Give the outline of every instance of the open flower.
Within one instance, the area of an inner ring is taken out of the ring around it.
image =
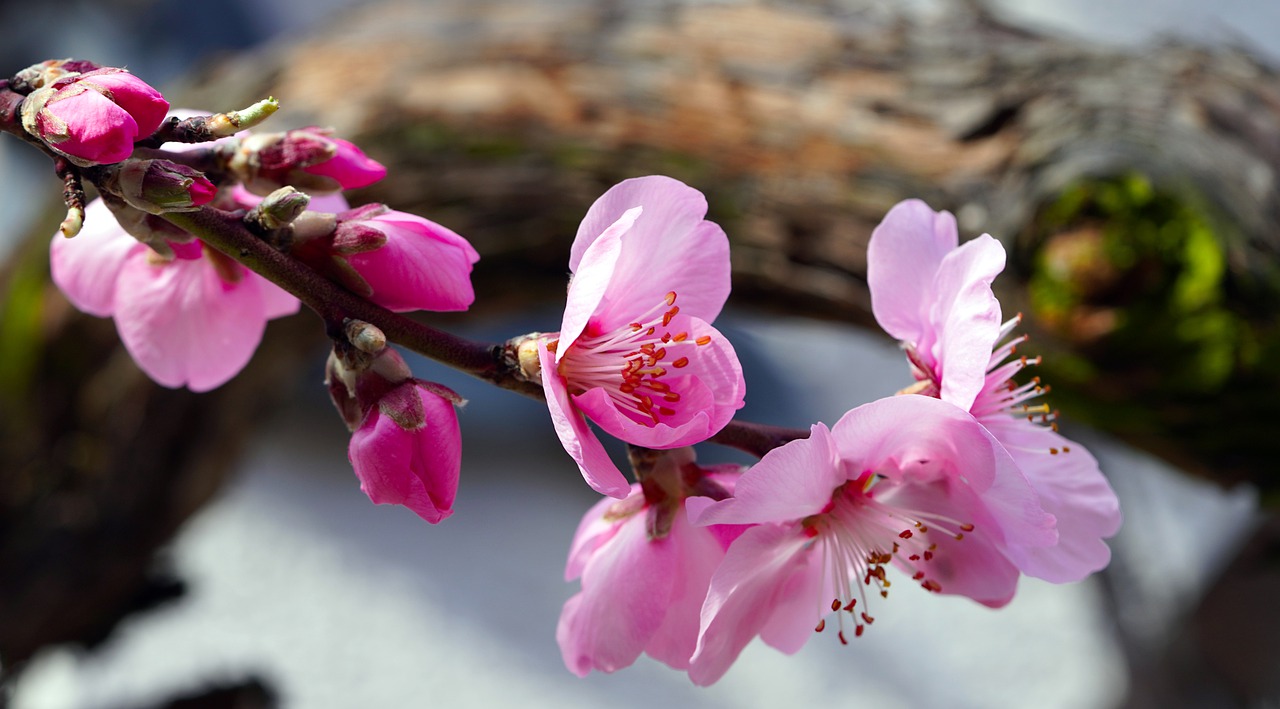
[[[1012,356],[1025,336],[1011,337],[1021,315],[1002,323],[1001,309],[990,285],[1006,264],[1003,246],[987,234],[959,246],[955,219],[948,212],[935,212],[917,199],[897,204],[874,231],[868,249],[868,275],[874,315],[883,329],[902,342],[917,383],[903,392],[937,397],[971,412],[1003,444],[1035,488],[1045,509],[1056,517],[1060,543],[1053,546],[1030,548],[1017,562],[1024,573],[1054,582],[1075,581],[1107,565],[1111,554],[1103,539],[1117,532],[1121,518],[1117,499],[1094,459],[1082,446],[1057,434],[1056,414],[1046,405],[1031,402],[1047,390],[1037,379],[1018,386],[1011,378],[1035,360]]]
[[[197,241],[169,244],[174,257],[164,258],[123,230],[101,199],[96,199],[87,205],[85,227],[73,240],[56,235],[51,244],[51,273],[54,281],[76,308],[94,315],[114,318],[123,344],[139,367],[157,383],[174,388],[185,386],[194,391],[208,391],[226,382],[246,365],[261,340],[267,320],[296,312],[300,302],[277,286]]]
[[[612,672],[632,664],[642,652],[676,669],[686,670],[697,640],[700,612],[713,571],[724,557],[726,547],[744,528],[735,525],[691,526],[684,511],[685,497],[715,491],[720,499],[732,491],[739,467],[704,469],[696,466],[692,449],[682,447],[663,455],[644,483],[632,485],[630,493],[623,501],[607,498],[594,505],[584,517],[573,540],[566,570],[567,582],[581,577],[582,590],[565,603],[556,634],[567,668],[581,677],[592,671]]]
[[[454,405],[462,401],[456,394],[441,385],[413,378],[407,364],[393,349],[383,349],[369,368],[358,373],[348,371],[332,355],[328,363],[326,380],[335,403],[353,433],[347,454],[363,491],[374,504],[401,504],[433,525],[451,516],[458,486],[461,461],[460,429]]]
[[[728,239],[718,225],[705,220],[706,204],[703,194],[669,177],[653,176],[627,180],[613,187],[592,205],[580,227],[571,251],[570,268],[573,273],[560,332],[538,341],[541,375],[556,433],[589,482],[599,493],[624,498],[631,489],[583,418],[584,414],[616,438],[648,448],[671,449],[702,441],[717,433],[743,404],[745,382],[733,347],[710,323],[718,315],[731,289]]]
[[[80,165],[116,163],[130,157],[136,141],[157,131],[170,106],[158,91],[123,69],[106,67],[80,73],[71,72],[31,94],[23,105],[23,124],[27,131],[38,137],[52,149]]]
[[[969,414],[947,403],[923,397],[890,397],[851,410],[829,430],[822,424],[813,425],[810,438],[793,441],[768,453],[739,479],[733,497],[717,503],[693,497],[688,505],[695,524],[753,524],[731,546],[711,581],[690,670],[691,680],[703,686],[717,681],[755,635],[788,655],[799,650],[815,630],[823,631],[827,614],[837,613],[838,637],[843,643],[875,620],[868,601],[887,596],[892,581],[886,569],[892,565],[930,592],[963,595],[994,608],[1010,601],[1020,573],[1011,558],[1023,548],[1051,546],[1057,540],[1052,517],[1041,509],[1036,494],[1005,451]]]

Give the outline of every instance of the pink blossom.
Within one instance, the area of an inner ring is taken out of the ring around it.
[[[608,190],[588,211],[571,249],[570,268],[573,273],[560,333],[538,341],[542,381],[557,434],[589,483],[600,493],[622,498],[630,492],[625,478],[609,458],[584,418],[584,414],[612,436],[646,448],[669,449],[700,442],[717,433],[743,404],[745,382],[733,347],[710,323],[718,315],[731,289],[728,239],[718,225],[705,220],[706,204],[703,194],[669,177],[652,176],[627,180]]]
[[[638,483],[622,501],[605,497],[585,515],[573,540],[566,570],[566,581],[582,578],[582,590],[565,603],[556,633],[566,667],[581,677],[592,671],[612,672],[632,664],[642,652],[676,669],[686,670],[697,639],[700,612],[713,571],[724,557],[726,546],[743,528],[735,525],[691,526],[684,511],[684,496],[692,489],[670,496],[649,477],[647,494]],[[716,485],[724,494],[730,493],[737,474],[726,470],[706,474],[694,464],[692,448],[673,450],[661,464],[666,469],[657,473],[680,482],[683,468],[704,477],[689,482]]]
[[[702,613],[697,647],[691,661],[690,678],[701,686],[717,681],[755,635],[789,655],[799,650],[815,630],[824,630],[827,614],[836,613],[840,641],[859,635],[875,620],[868,601],[887,596],[892,582],[885,568],[893,566],[928,591],[966,596],[991,607],[1002,606],[1012,598],[1020,574],[1011,559],[1023,548],[1049,546],[1057,542],[1052,517],[1041,509],[1036,494],[1007,453],[969,414],[941,400],[915,396],[885,398],[850,411],[830,430],[820,423],[812,427],[811,436],[772,450],[740,478],[732,498],[714,503],[696,497],[687,504],[695,524],[753,524],[732,545],[712,579]]]
[[[100,199],[87,204],[85,227],[74,240],[55,235],[51,245],[51,273],[54,281],[75,307],[94,315],[114,318],[123,343],[140,368],[161,385],[203,391],[218,387],[244,368],[261,339],[267,320],[298,311],[298,301],[275,285],[224,256],[203,248],[199,241],[172,245],[176,258],[165,259],[124,231]]]
[[[465,311],[475,299],[469,274],[480,256],[467,240],[446,227],[412,214],[390,210],[382,205],[369,205],[338,214],[338,224],[334,233],[331,251],[326,257],[343,259],[364,283],[344,283],[377,304],[397,312],[416,310],[443,311]]]
[[[391,349],[384,349],[370,370],[349,374],[332,357],[329,366],[329,384],[335,403],[353,428],[348,455],[363,492],[376,504],[401,504],[430,523],[435,524],[450,516],[458,487],[461,459],[460,431],[455,409],[458,396],[440,385],[412,378],[402,358]]]
[[[1038,378],[1019,386],[1011,378],[1036,359],[1010,358],[1025,336],[1009,338],[1022,316],[1002,322],[1001,309],[990,285],[1006,264],[1003,246],[987,234],[959,246],[955,220],[948,212],[935,212],[916,199],[896,205],[874,231],[868,249],[868,276],[875,318],[888,333],[903,342],[917,384],[904,392],[937,397],[971,412],[1004,445],[1035,488],[1045,509],[1056,517],[1060,543],[1054,546],[1029,548],[1016,562],[1024,573],[1054,582],[1076,581],[1108,564],[1111,552],[1103,540],[1117,532],[1121,521],[1118,501],[1094,459],[1083,447],[1058,435],[1055,415],[1047,405],[1029,403],[1045,391]]]
[[[148,136],[158,129],[170,106],[158,91],[123,69],[101,68],[83,73],[73,73],[28,96],[29,106],[24,106],[24,126],[54,150],[83,165],[114,163],[132,156],[135,141]]]

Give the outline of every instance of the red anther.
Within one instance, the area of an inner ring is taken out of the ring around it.
[[[914,534],[909,530],[903,530],[898,536],[902,539],[910,539]]]
[[[1050,447],[1049,451],[1051,455],[1056,455],[1060,452],[1059,451],[1056,447]]]
[[[644,409],[649,410],[653,408],[653,402],[651,397],[643,394],[639,396],[640,406]]]
[[[874,618],[870,616],[867,613],[863,612],[860,615],[866,624],[870,625],[874,622]]]
[[[637,332],[643,328],[643,325],[639,323],[634,322],[629,325],[633,332]]]
[[[668,416],[673,416],[676,412],[672,409],[665,407],[659,407],[658,411],[662,414]]]
[[[970,532],[974,531],[975,527],[972,523],[966,523],[960,525],[960,529],[965,532]]]
[[[711,337],[706,335],[699,337],[695,340],[695,344],[701,346],[705,346],[711,342]]]
[[[855,637],[861,637],[864,631],[864,625],[857,625],[855,628]]]
[[[646,336],[650,336],[654,335],[656,331],[656,327],[650,327],[646,332]]]
[[[653,355],[657,347],[652,343],[647,343],[640,346],[640,351],[647,355]]]
[[[667,351],[665,348],[660,348],[655,351],[652,354],[655,360],[661,360],[665,358]]]
[[[1070,452],[1070,448],[1069,447],[1064,445],[1062,449],[1063,452],[1066,453]]]
[[[840,610],[841,606],[840,600],[837,598],[832,600],[831,607],[831,611],[836,611]]]
[[[673,367],[678,368],[683,368],[689,364],[689,359],[686,357],[681,357],[671,363]]]
[[[620,391],[625,394],[629,394],[635,391],[636,386],[630,382],[624,382],[619,388]]]
[[[671,342],[672,337],[671,337],[670,333],[664,333],[664,334],[661,339],[663,343],[667,343]]]
[[[912,561],[916,561],[920,560],[920,556],[917,554],[913,554],[908,557],[908,560]]]
[[[688,337],[688,333],[682,332],[672,336],[672,341],[679,343],[685,341]]]
[[[932,592],[939,593],[943,590],[941,586],[937,581],[930,579],[923,582],[921,586],[927,590]]]
[[[644,383],[650,389],[656,392],[665,393],[670,391],[670,387],[663,382],[653,381],[651,380]]]
[[[923,555],[923,559],[927,562],[932,560],[933,556],[933,552],[926,550]]]
[[[670,306],[674,304],[676,300],[677,296],[676,291],[671,291],[666,294],[665,299],[666,304]]]
[[[821,619],[815,628],[815,632],[822,632],[825,628],[825,619]]]
[[[851,613],[856,604],[857,599],[851,599],[849,603],[845,607],[842,609]]]
[[[838,634],[840,642],[844,645],[848,645],[848,641],[845,636],[842,629]]]
[[[679,307],[674,305],[671,309],[664,313],[662,323],[664,327],[669,325],[672,320],[679,312]]]
[[[928,531],[928,527],[923,525],[924,524],[917,523],[917,527],[920,532],[923,533],[927,533]]]
[[[926,574],[922,571],[918,571],[917,573],[913,575],[912,579],[918,581],[923,580]]]

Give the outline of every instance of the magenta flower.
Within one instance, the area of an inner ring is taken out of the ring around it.
[[[465,311],[475,299],[470,277],[473,265],[480,256],[467,240],[442,225],[411,214],[390,210],[378,203],[340,213],[330,249],[320,258],[339,260],[348,266],[330,269],[343,284],[378,304],[397,312],[416,310],[443,311]]]
[[[613,187],[594,203],[582,223],[571,251],[570,268],[573,273],[560,332],[538,342],[542,381],[557,434],[591,486],[603,494],[623,498],[631,489],[584,419],[584,415],[616,438],[648,448],[671,449],[702,441],[717,433],[743,404],[745,382],[733,347],[710,323],[718,315],[731,289],[728,239],[718,225],[705,220],[706,204],[703,194],[669,177],[652,176],[627,180]]]
[[[267,320],[296,312],[300,302],[277,286],[222,255],[205,248],[200,242],[170,244],[177,257],[166,260],[123,230],[99,198],[87,205],[85,227],[74,240],[55,235],[51,245],[51,272],[54,281],[76,308],[94,315],[114,318],[121,340],[139,367],[156,382],[171,388],[186,386],[194,391],[208,391],[226,382],[245,366],[261,340]]]
[[[81,165],[115,163],[132,156],[135,141],[153,134],[164,120],[170,105],[158,91],[123,69],[101,68],[83,73],[73,73],[58,80],[51,86],[37,90],[23,104],[23,123],[27,131],[38,137],[54,150]]]
[[[847,643],[846,622],[857,636],[874,620],[868,600],[887,596],[891,581],[886,568],[892,566],[929,591],[966,596],[991,607],[1002,606],[1012,598],[1020,573],[1011,558],[1030,548],[1050,546],[1057,541],[1052,518],[1040,508],[1036,494],[1007,453],[973,417],[946,402],[915,396],[881,399],[848,412],[830,431],[820,423],[812,427],[811,438],[793,441],[768,453],[739,479],[733,498],[714,503],[695,497],[688,504],[694,524],[753,524],[732,545],[712,578],[702,614],[697,647],[691,661],[690,678],[701,686],[719,679],[755,635],[788,655],[797,652],[815,630],[824,630],[828,613],[838,613],[838,638]]]
[[[1026,549],[1026,556],[1015,559],[1024,573],[1054,582],[1076,581],[1107,565],[1111,554],[1103,539],[1117,532],[1121,519],[1117,498],[1088,451],[1057,433],[1054,413],[1046,405],[1029,403],[1045,391],[1037,378],[1021,386],[1011,380],[1015,374],[1039,360],[1009,359],[1025,336],[1008,339],[1021,316],[1002,323],[1000,306],[990,286],[1005,264],[1004,247],[987,234],[959,246],[955,220],[948,212],[935,212],[917,199],[896,204],[873,233],[868,250],[868,275],[874,315],[884,330],[903,343],[917,384],[903,392],[937,397],[971,412],[1005,447],[1038,492],[1045,509],[1057,518],[1058,545]]]
[[[744,528],[735,525],[691,526],[684,511],[684,491],[670,497],[662,488],[655,489],[650,477],[648,496],[637,483],[623,501],[607,498],[594,505],[584,517],[573,540],[566,570],[566,581],[582,578],[582,590],[565,603],[556,634],[566,666],[580,677],[592,671],[612,672],[632,664],[642,652],[676,669],[686,670],[697,640],[700,612],[713,571],[724,557],[726,547]],[[665,470],[656,472],[678,486],[690,465],[702,477],[692,482],[715,485],[724,493],[731,493],[737,470],[702,471],[693,466],[693,451],[686,448],[673,451],[663,459]]]
[[[363,491],[374,504],[403,504],[431,524],[438,523],[451,515],[458,486],[461,461],[461,440],[455,405],[462,400],[442,385],[412,378],[410,370],[398,353],[388,348],[381,352],[372,367],[363,372],[348,374],[335,358],[330,359],[328,381],[330,392],[352,431],[348,455]]]
[[[279,133],[261,133],[243,138],[228,166],[250,191],[264,196],[284,185],[292,185],[303,191],[325,193],[368,186],[382,179],[387,172],[384,166],[365,155],[361,149],[348,141],[333,137],[330,129],[310,127]]]

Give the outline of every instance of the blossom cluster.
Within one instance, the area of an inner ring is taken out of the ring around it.
[[[1020,316],[1005,318],[991,285],[1006,264],[1003,246],[988,234],[961,244],[954,218],[913,199],[894,206],[870,237],[867,274],[876,321],[904,350],[903,388],[893,395],[852,408],[835,423],[811,422],[748,466],[699,464],[691,447],[723,433],[745,402],[745,374],[732,344],[713,324],[731,293],[729,238],[708,215],[704,194],[668,176],[627,179],[605,192],[587,211],[570,249],[568,297],[558,331],[515,337],[505,348],[517,377],[541,389],[557,437],[587,483],[605,497],[584,516],[571,545],[565,577],[582,587],[565,605],[556,634],[566,666],[576,674],[616,671],[646,653],[704,685],[718,681],[753,638],[792,654],[829,625],[842,644],[868,632],[894,584],[909,581],[930,593],[959,595],[993,608],[1009,603],[1023,574],[1061,584],[1082,579],[1109,563],[1108,539],[1121,524],[1117,499],[1090,453],[1061,435],[1038,378],[1020,378],[1037,361],[1018,355]],[[479,256],[466,239],[440,224],[377,204],[350,207],[340,191],[370,185],[387,171],[354,145],[316,127],[277,133],[209,133],[212,143],[168,142],[137,158],[134,146],[164,126],[201,118],[166,117],[164,97],[121,70],[63,61],[28,69],[23,126],[55,153],[96,168],[103,196],[84,207],[85,226],[75,240],[55,236],[51,248],[52,278],[77,308],[114,319],[124,345],[142,370],[164,386],[204,391],[220,386],[247,364],[269,320],[299,310],[298,298],[163,217],[171,213],[204,209],[243,216],[299,265],[380,307],[396,312],[466,310],[475,298],[469,275]],[[350,432],[349,457],[363,492],[375,503],[401,504],[432,524],[452,515],[461,464],[457,393],[414,375],[376,327],[350,319],[326,322],[334,344],[325,383]],[[607,451],[597,431],[629,444],[631,481]]]

